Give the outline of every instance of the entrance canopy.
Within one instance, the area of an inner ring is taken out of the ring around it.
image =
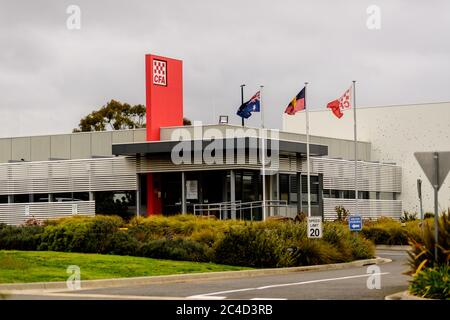
[[[173,152],[189,151],[195,153],[213,153],[222,152],[224,156],[228,153],[235,152],[237,153],[245,151],[246,154],[257,151],[261,148],[262,144],[261,138],[253,137],[244,137],[240,138],[209,139],[197,140],[173,141],[153,141],[134,143],[112,144],[112,154],[117,155],[133,156],[136,155],[146,155],[169,154]],[[279,140],[266,138],[264,148],[267,149],[266,153],[272,154],[277,151],[281,154],[291,153],[306,155],[307,148],[306,143],[297,141],[287,140]],[[328,145],[310,144],[310,156],[324,156],[328,155]]]

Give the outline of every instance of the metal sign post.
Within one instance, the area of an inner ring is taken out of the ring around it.
[[[434,250],[435,254],[435,258],[437,261],[438,229],[439,218],[438,215],[438,192],[444,181],[447,175],[450,170],[450,151],[446,151],[444,152],[415,152],[414,155],[419,164],[432,185],[434,189],[434,212],[435,234],[435,246]]]
[[[417,179],[417,187],[419,200],[420,206],[420,219],[423,220],[424,218],[423,211],[422,194],[422,187],[421,189],[422,184],[422,180],[421,179]]]

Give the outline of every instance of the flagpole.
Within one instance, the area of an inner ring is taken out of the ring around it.
[[[355,172],[354,171],[355,186],[355,214],[358,214],[358,185],[357,164],[357,134],[356,103],[356,96],[355,92],[356,82],[355,80],[352,81],[353,85],[353,106],[354,126],[354,166]]]
[[[264,128],[265,128],[264,121],[264,109],[262,107],[262,91],[264,87],[262,84],[260,87],[260,105],[261,121],[261,127]]]
[[[241,105],[245,104],[244,103],[244,90],[245,84],[243,84],[239,87],[241,87]],[[241,117],[241,124],[243,128],[245,124],[245,122],[244,117]]]
[[[309,111],[307,105],[307,88],[308,82],[305,82],[305,98],[306,120],[306,126],[307,146],[307,190],[308,210],[308,217],[311,217],[311,203],[310,182],[310,161],[309,134]]]
[[[262,102],[263,102],[262,95],[263,87],[265,87],[261,85],[260,88],[260,105],[261,119],[262,147],[261,146],[262,154],[261,158],[262,162],[262,199],[263,203],[262,207],[263,221],[267,220],[266,219],[266,187],[265,166],[265,138],[264,119],[263,114],[264,110]]]

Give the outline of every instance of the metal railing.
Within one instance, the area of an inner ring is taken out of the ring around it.
[[[260,216],[258,220],[262,220],[262,208],[266,207],[267,216],[275,216],[280,215],[281,211],[283,211],[287,217],[289,208],[287,200],[266,200],[265,202],[261,201],[241,202],[242,201],[216,203],[206,204],[193,204],[193,211],[194,215],[209,216],[215,216],[222,220],[230,218],[233,219],[233,218],[241,220],[254,220]],[[280,210],[281,207],[284,210]]]
[[[234,203],[232,202],[209,203],[201,204],[193,204],[193,211],[194,215],[199,215],[203,216],[206,214],[208,216],[214,215],[215,217],[218,212],[219,218],[220,219],[222,220],[226,218],[224,218],[224,214],[228,212],[237,211],[237,207],[241,205],[241,201],[235,201]]]

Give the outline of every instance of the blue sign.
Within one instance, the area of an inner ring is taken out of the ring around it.
[[[362,229],[362,216],[358,215],[350,215],[348,219],[349,227],[350,231],[361,231]]]

